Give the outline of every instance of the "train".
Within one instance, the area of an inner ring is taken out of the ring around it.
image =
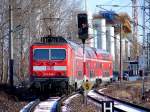
[[[41,87],[39,86],[44,85],[49,88],[60,88],[64,90],[68,89],[70,86],[75,89],[79,88],[82,84],[84,79],[85,78],[96,84],[99,84],[104,81],[111,81],[113,76],[113,68],[112,55],[109,53],[103,50],[97,49],[91,47],[85,46],[84,49],[84,54],[83,51],[83,45],[72,41],[66,38],[59,36],[61,37],[43,36],[45,37],[41,37],[41,42],[35,43],[33,43],[30,47],[30,62],[29,60],[30,65],[29,69],[30,73],[30,81],[37,87]]]

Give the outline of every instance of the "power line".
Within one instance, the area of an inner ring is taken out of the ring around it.
[[[95,6],[101,8],[101,6],[102,6],[111,7],[109,6],[114,7],[144,7],[139,5],[134,6],[126,5],[97,5]],[[131,4],[131,3],[130,2],[130,4]]]
[[[127,7],[132,3],[128,3],[130,4],[124,5]],[[118,11],[120,10],[125,7],[122,7],[117,10]]]

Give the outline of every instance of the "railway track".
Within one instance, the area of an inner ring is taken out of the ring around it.
[[[34,101],[31,102],[27,105],[21,110],[19,111],[22,112],[41,112],[39,111],[46,112],[58,112],[59,108],[58,108],[61,101],[62,98],[63,100],[63,97],[51,97],[47,99],[43,101],[42,101],[38,99]]]
[[[69,95],[68,96],[64,95],[60,97],[49,97],[49,98],[44,100],[36,99],[36,100],[31,102],[24,107],[24,108],[19,111],[22,112],[42,112],[40,111],[45,112],[61,112],[61,110],[62,102],[71,97],[77,94],[79,94],[79,92],[75,92]]]
[[[103,101],[113,101],[114,103],[114,112],[150,112],[150,109],[145,108],[138,105],[133,104],[125,101],[123,101],[119,99],[114,98],[104,94],[100,91],[95,90],[91,90],[88,94],[87,97],[87,101],[90,102],[94,103],[96,106],[98,111],[102,110],[102,105]],[[23,108],[20,112],[41,112],[39,111],[46,112],[61,112],[63,108],[64,110],[62,111],[67,112],[67,107],[63,105],[62,105],[64,101],[69,99],[75,95],[80,93],[78,92],[74,93],[69,95],[70,96],[54,97],[49,97],[48,99],[42,100],[38,99],[29,103],[28,105]],[[103,89],[105,89],[104,87]]]
[[[150,109],[145,108],[138,105],[133,104],[125,101],[123,101],[119,99],[114,98],[104,94],[96,90],[93,90],[89,92],[87,96],[88,100],[91,100],[95,102],[97,106],[102,107],[102,102],[105,101],[113,101],[114,103],[114,111],[117,112],[150,112]]]
[[[36,101],[32,101],[25,106],[19,111],[21,112],[32,112],[35,106],[39,104],[40,100],[38,99],[34,100]]]

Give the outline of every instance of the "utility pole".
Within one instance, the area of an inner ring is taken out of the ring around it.
[[[0,45],[1,49],[1,57],[2,55],[1,60],[2,58],[1,63],[1,71],[0,82],[4,81],[3,80],[4,75],[3,77],[4,73],[3,75],[4,62],[4,39],[1,39],[1,43],[0,41],[1,47]]]
[[[144,50],[143,48],[143,54],[147,57],[146,60],[147,63],[145,63],[146,65],[145,72],[146,72],[150,71],[149,67],[150,65],[150,58],[149,45],[148,45],[150,38],[149,36],[150,32],[150,28],[149,30],[150,24],[150,15],[149,17],[150,11],[150,4],[149,0],[143,0],[143,8],[142,6],[143,14],[143,46]]]
[[[133,26],[133,39],[132,37],[133,43],[132,47],[133,51],[131,52],[131,56],[132,60],[136,58],[137,58],[138,54],[137,38],[138,32],[138,13],[137,0],[131,0],[132,2],[132,12]]]
[[[12,33],[13,25],[13,19],[12,21],[13,17],[12,10],[12,4],[11,6],[12,2],[13,1],[9,0],[9,83],[12,88],[13,86],[13,66],[14,62],[13,57],[13,31]]]
[[[21,42],[21,49],[20,54],[21,58],[19,59],[21,59],[20,62],[20,71],[21,81],[23,78],[23,32],[22,30],[20,34],[21,40],[20,44]]]
[[[122,32],[122,26],[120,22],[120,60],[119,73],[120,71],[119,76],[120,74],[119,79],[121,83],[122,77],[122,35],[121,30]]]
[[[143,55],[144,57],[146,53],[145,52],[145,41],[144,43],[145,39],[145,0],[143,3]],[[142,73],[142,99],[144,99],[144,90],[145,92],[144,87],[144,80],[145,68]]]
[[[144,83],[145,79],[145,74],[148,74],[150,70],[149,65],[150,67],[150,53],[149,49],[150,51],[149,46],[150,48],[149,44],[150,36],[149,37],[150,32],[150,28],[149,30],[150,24],[150,15],[149,17],[150,13],[150,4],[149,0],[143,0],[143,8],[142,6],[143,14],[143,56],[146,57],[146,60],[144,64],[145,65],[147,66],[143,69],[142,80],[142,97],[144,100],[145,94],[145,89],[144,85],[145,87],[145,81]]]

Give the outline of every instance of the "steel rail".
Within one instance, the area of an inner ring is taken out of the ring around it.
[[[20,112],[33,112],[34,108],[40,103],[40,100],[38,99],[34,101],[33,101],[28,104],[22,109],[21,108]]]
[[[61,110],[62,102],[69,98],[70,97],[76,94],[80,94],[80,91],[76,91],[78,92],[74,92],[68,95],[64,95],[60,97],[50,97],[47,99],[40,101],[42,100],[38,99],[29,103],[20,110],[20,112],[28,112],[41,111],[39,110],[43,109],[42,111],[44,112],[44,110],[48,110],[52,112],[61,112]]]
[[[150,112],[150,109],[144,107],[131,103],[130,103],[126,101],[125,101],[115,98],[112,97],[99,92],[96,90],[92,91],[100,96],[104,97],[109,101],[114,101],[114,110],[118,111],[121,112],[119,111],[124,112],[128,110],[132,110],[131,109],[137,112]],[[98,99],[96,99],[88,95],[88,99],[89,98],[98,103],[102,104],[102,101],[98,101]]]

